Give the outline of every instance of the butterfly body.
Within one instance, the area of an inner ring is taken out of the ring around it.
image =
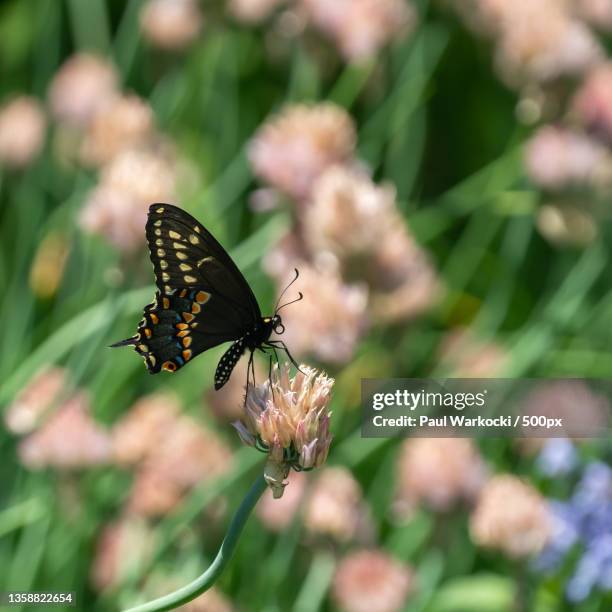
[[[284,329],[280,316],[263,317],[256,299],[250,287],[228,254],[210,233],[185,211],[169,204],[152,204],[149,210],[146,232],[151,260],[155,271],[157,290],[154,301],[144,308],[143,318],[135,335],[111,346],[131,345],[143,357],[148,370],[152,375],[162,370],[175,372],[200,353],[215,346],[228,342],[233,342],[219,362],[215,375],[215,388],[219,389],[227,382],[236,363],[247,350],[252,354],[256,349],[275,348],[274,341],[270,341],[272,332],[282,333]]]

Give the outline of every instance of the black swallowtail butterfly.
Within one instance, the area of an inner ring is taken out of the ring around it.
[[[144,316],[134,336],[116,343],[111,347],[132,345],[144,359],[148,371],[153,375],[163,370],[175,372],[204,351],[220,344],[231,341],[231,345],[221,358],[215,372],[214,385],[217,391],[227,382],[235,365],[246,350],[250,350],[249,369],[254,378],[253,356],[254,350],[270,348],[275,355],[277,348],[285,350],[290,360],[297,366],[283,341],[270,339],[272,332],[281,335],[285,329],[278,311],[287,304],[276,308],[273,317],[263,317],[256,299],[247,281],[223,247],[196,219],[178,207],[163,203],[150,205],[146,227],[146,236],[158,289],[153,302],[144,308]],[[298,270],[292,282],[298,278]]]

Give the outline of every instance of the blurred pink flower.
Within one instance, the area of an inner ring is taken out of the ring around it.
[[[527,172],[532,180],[539,186],[550,189],[561,189],[571,184],[585,184],[592,183],[598,171],[604,164],[610,164],[610,158],[605,148],[589,137],[565,128],[548,125],[539,129],[527,143],[525,153],[525,163]]]
[[[240,21],[251,24],[258,23],[266,19],[273,11],[286,2],[286,0],[229,0],[229,11]]]
[[[316,27],[332,38],[343,55],[349,60],[353,61],[371,57],[390,41],[405,35],[415,25],[416,13],[412,5],[402,0],[333,0],[301,0],[310,19]]]
[[[587,382],[579,380],[563,380],[557,381],[543,382],[530,391],[522,402],[520,413],[533,416],[541,416],[551,418],[561,418],[564,423],[574,423],[574,432],[579,422],[585,437],[591,437],[605,430],[610,412],[610,403],[605,395],[589,387]],[[580,415],[579,420],[575,417],[578,409]]]
[[[211,431],[204,428],[188,416],[182,416],[167,425],[161,440],[146,456],[137,473],[128,502],[128,508],[131,512],[147,516],[158,516],[169,512],[179,504],[189,489],[203,482],[213,480],[221,476],[231,469],[233,460],[231,451],[223,441]]]
[[[602,49],[592,32],[582,22],[572,19],[559,3],[549,0],[534,3],[530,2],[519,2],[520,10],[512,11],[503,24],[501,35],[498,40],[497,63],[501,73],[509,83],[516,86],[525,81],[547,81],[566,75],[572,76],[581,74],[600,61],[603,55]]]
[[[341,467],[329,467],[323,469],[313,482],[307,495],[304,510],[304,523],[307,531],[314,535],[328,536],[340,542],[348,542],[357,539],[367,540],[373,531],[368,507],[365,503],[360,485],[348,469]]]
[[[442,293],[441,283],[427,255],[409,232],[402,217],[396,213],[393,226],[374,254],[372,260],[368,280],[370,288],[369,310],[373,319],[387,323],[400,321],[413,318],[432,307]]]
[[[82,392],[70,399],[48,418],[41,427],[22,441],[19,446],[19,455],[23,464],[31,469],[40,469],[48,466],[61,469],[83,468],[106,463],[111,459],[111,440],[109,434],[90,416],[88,396]]]
[[[594,68],[587,76],[584,82],[577,92],[572,103],[573,109],[578,118],[589,128],[603,132],[608,138],[612,138],[612,62],[605,62]]]
[[[55,117],[73,126],[84,127],[89,123],[97,111],[104,106],[117,94],[118,76],[115,67],[106,59],[98,56],[85,53],[75,54],[65,62],[54,77],[49,90],[49,100],[52,112]]]
[[[141,519],[131,516],[126,516],[106,525],[99,536],[92,566],[90,572],[91,580],[97,591],[104,591],[121,585],[124,580],[133,575],[138,573],[142,567],[151,557],[155,541],[154,531]]]
[[[339,562],[333,579],[332,590],[333,598],[340,610],[344,612],[398,612],[405,609],[405,602],[415,587],[415,577],[411,567],[391,557],[382,550],[363,550],[348,554]]]
[[[505,350],[499,345],[492,341],[482,341],[468,329],[456,329],[448,332],[441,344],[440,351],[440,360],[443,367],[451,376],[459,378],[480,378],[499,377],[503,372],[508,362],[508,356]]]
[[[166,153],[145,149],[125,151],[112,160],[110,164],[103,169],[99,185],[90,193],[80,216],[80,223],[85,231],[105,236],[114,246],[125,252],[131,252],[141,247],[145,238],[143,228],[145,224],[148,206],[154,202],[174,200],[177,180],[175,162]]]
[[[249,157],[254,173],[263,180],[298,200],[307,197],[315,180],[325,168],[335,163],[347,161],[354,152],[356,135],[353,121],[345,110],[330,103],[315,105],[293,105],[286,107],[263,124],[254,136],[249,148]]]
[[[63,368],[50,366],[34,376],[18,394],[13,402],[5,411],[4,418],[7,429],[16,434],[24,434],[33,431],[61,397],[62,392],[70,388],[67,371]]]
[[[448,438],[412,438],[403,442],[397,465],[398,476],[395,509],[400,517],[409,516],[417,505],[424,504],[439,512],[448,511],[455,503],[473,499],[485,482],[487,475],[486,467],[471,439],[450,437]]]
[[[264,493],[256,508],[257,515],[265,527],[271,531],[276,532],[281,532],[288,528],[291,524],[302,505],[309,477],[303,472],[298,472],[292,471],[287,475],[288,485],[285,489],[283,496],[279,499],[274,497],[271,489],[267,489]]]
[[[40,103],[34,98],[27,96],[19,96],[4,104],[0,109],[0,166],[6,166],[14,168],[21,168],[29,165],[40,152],[44,143],[46,131],[46,118]]]
[[[576,14],[596,27],[603,30],[608,31],[612,30],[612,0],[572,0],[571,3]]]
[[[306,263],[302,264],[295,262],[300,272],[298,286],[304,297],[303,300],[283,310],[283,322],[286,328],[283,338],[294,354],[300,356],[313,355],[326,363],[346,363],[353,356],[358,341],[366,330],[367,324],[367,291],[365,287],[344,284],[336,272],[318,270]],[[280,278],[277,284],[279,291],[287,285],[289,275]]]
[[[114,456],[118,463],[128,465],[138,463],[157,450],[180,415],[180,405],[175,395],[160,393],[156,393],[139,399],[112,429]]]
[[[550,535],[550,517],[546,500],[529,484],[510,474],[494,476],[482,490],[470,520],[470,532],[475,543],[480,546],[497,549],[514,558],[529,556],[542,550]]]
[[[309,249],[312,253],[329,252],[341,261],[349,257],[369,256],[385,241],[393,225],[399,220],[396,218],[395,189],[389,185],[381,187],[375,185],[367,174],[354,167],[342,166],[331,166],[325,170],[315,182],[310,200],[303,210],[303,223],[302,230]]]
[[[118,154],[126,150],[144,145],[153,136],[154,124],[153,112],[147,102],[134,95],[117,96],[109,100],[97,110],[87,128],[81,151],[81,157],[84,163],[88,165],[99,166],[111,161]]]
[[[140,23],[144,36],[153,44],[161,48],[172,50],[179,50],[185,47],[195,40],[201,31],[203,20],[197,1],[193,0],[148,0],[141,10],[140,17]]]

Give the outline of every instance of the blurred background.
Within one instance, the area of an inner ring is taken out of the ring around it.
[[[210,388],[221,350],[211,350],[175,375],[149,376],[134,351],[107,349],[110,343],[133,334],[144,306],[153,297],[153,276],[144,239],[145,212],[152,201],[176,202],[193,214],[221,240],[249,279],[265,313],[297,266],[304,300],[283,311],[287,343],[297,358],[335,377],[332,448],[326,468],[292,477],[281,501],[265,496],[247,526],[234,560],[215,588],[188,606],[189,611],[490,612],[494,611],[612,610],[612,478],[609,440],[360,439],[359,427],[360,377],[542,377],[532,406],[580,412],[597,423],[606,419],[606,403],[583,382],[546,383],[547,377],[610,377],[612,330],[610,199],[612,192],[612,0],[217,0],[6,0],[0,4],[0,411],[0,590],[76,591],[78,610],[111,612],[165,593],[193,579],[213,559],[230,515],[260,470],[263,456],[241,445],[229,423],[240,415],[244,363],[221,393]]]

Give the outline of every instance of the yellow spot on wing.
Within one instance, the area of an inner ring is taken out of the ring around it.
[[[161,269],[165,270],[166,269],[168,268],[168,263],[164,260],[160,260],[159,264],[160,264]]]
[[[183,263],[179,264],[180,271],[188,271],[192,270],[192,267],[190,265]]]
[[[164,272],[162,274],[162,279],[164,282],[168,282],[170,279],[170,275],[168,273]]]
[[[166,255],[166,251],[163,249],[159,248],[158,250],[157,248],[157,255],[160,257],[164,257]]]
[[[187,247],[185,244],[177,242],[173,242],[173,247],[176,249],[187,249]]]
[[[189,336],[187,336],[183,338],[182,343],[185,348],[189,347],[190,346],[192,342],[192,338]]]
[[[173,239],[182,239],[182,236],[178,233],[172,230],[170,230],[169,233],[169,237]]]
[[[191,312],[194,314],[198,314],[200,311],[201,313],[201,308],[199,304],[198,303],[194,303],[193,302]]]
[[[163,208],[165,207],[160,207],[156,209],[156,213],[160,213],[159,214],[163,213],[165,209]]]
[[[192,354],[192,351],[190,350],[186,350],[182,351],[183,358],[187,361],[191,358]]]
[[[195,318],[193,314],[185,312],[183,312],[182,315],[183,319],[188,323],[192,321]]]
[[[163,244],[164,244],[162,239],[157,239],[155,242],[156,245],[159,246],[163,246]]]
[[[183,261],[188,259],[188,255],[185,253],[178,251],[176,254],[176,255],[179,260],[183,260]]]
[[[161,232],[162,233],[160,229],[156,229],[154,232],[156,236],[161,236]]]
[[[189,236],[189,240],[193,245],[199,244],[199,238],[194,234],[190,234]]]
[[[162,221],[160,220],[158,220],[154,222],[154,226],[159,227],[162,225]]]
[[[185,282],[190,284],[195,283],[197,282],[197,278],[194,277],[189,275],[185,275],[184,278],[184,280]]]

